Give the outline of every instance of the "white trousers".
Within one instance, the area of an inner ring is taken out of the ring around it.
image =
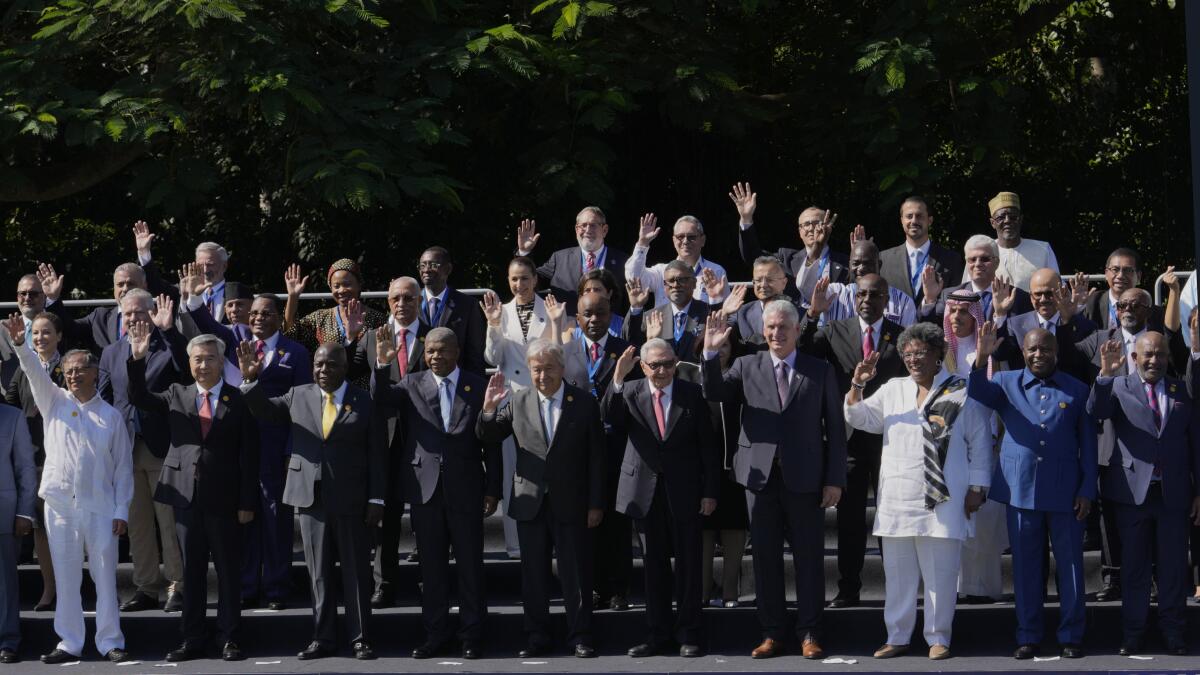
[[[516,454],[515,438],[511,435],[502,442],[502,456],[503,476],[502,493],[504,504],[500,512],[503,524],[506,553],[511,557],[519,556],[520,550],[517,533],[517,525],[515,520],[506,514],[510,504],[513,478],[515,472]]]
[[[964,595],[984,596],[998,599],[1003,595],[1002,554],[1008,543],[1005,505],[988,499],[974,515],[976,532],[974,536],[963,541],[962,566],[959,582],[959,592]]]
[[[102,656],[115,648],[124,648],[125,640],[120,628],[116,581],[118,542],[112,531],[112,518],[73,507],[57,509],[48,502],[45,506],[45,524],[55,576],[57,603],[54,619],[54,628],[60,639],[57,648],[76,656],[81,656],[86,639],[84,618],[81,603],[81,589],[84,555],[87,554],[89,571],[96,587],[96,647]]]
[[[886,593],[884,615],[888,645],[906,645],[910,642],[916,618],[919,584],[924,584],[924,636],[928,645],[950,646],[952,625],[957,597],[956,590],[959,571],[962,541],[955,539],[928,537],[882,537],[882,555],[884,564]]]

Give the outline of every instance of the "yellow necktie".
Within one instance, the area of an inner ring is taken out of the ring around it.
[[[322,430],[323,438],[327,439],[334,425],[335,420],[337,416],[337,410],[334,404],[334,393],[325,393],[325,403],[323,408],[322,421]]]

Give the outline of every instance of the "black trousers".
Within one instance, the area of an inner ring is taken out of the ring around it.
[[[307,568],[310,579],[315,627],[313,639],[324,647],[331,649],[337,645],[337,598],[331,586],[335,560],[340,560],[340,565],[345,608],[345,617],[350,643],[368,640],[368,626],[370,619],[371,574],[370,555],[370,541],[364,514],[342,515],[327,514],[318,481],[312,506],[299,509],[297,519],[299,523]]]
[[[702,562],[703,522],[698,513],[699,503],[682,513],[673,513],[667,498],[664,478],[660,474],[646,518],[633,521],[644,540],[644,560],[646,584],[646,613],[650,636],[649,642],[657,644],[669,641],[672,637],[681,644],[699,645],[702,637]],[[677,604],[677,614],[672,622],[672,599]]]
[[[521,550],[522,591],[525,629],[531,643],[550,644],[552,635],[549,608],[552,567],[551,551],[555,550],[568,629],[567,642],[571,645],[583,644],[591,645],[592,621],[593,533],[585,524],[563,523],[555,518],[549,497],[545,496],[538,514],[531,520],[517,521],[518,537]]]
[[[1152,483],[1142,505],[1114,504],[1123,544],[1122,589],[1122,616],[1124,636],[1128,640],[1139,640],[1144,636],[1149,611],[1152,573],[1157,579],[1159,628],[1168,640],[1184,641],[1186,604],[1192,590],[1189,586],[1186,538],[1190,528],[1187,509],[1169,509],[1163,502],[1160,484]]]
[[[845,596],[858,596],[862,586],[861,575],[864,566],[868,528],[866,511],[869,491],[877,494],[882,443],[882,436],[856,430],[851,437],[848,450],[850,454],[847,470],[847,484],[836,511],[838,542],[839,593]]]
[[[594,550],[593,567],[595,571],[594,590],[605,602],[615,595],[628,596],[633,567],[632,558],[632,535],[633,531],[631,519],[615,510],[616,489],[619,481],[619,464],[608,473],[606,507],[601,525],[594,529]]]
[[[386,502],[384,515],[380,527],[374,532],[376,544],[376,554],[374,560],[374,582],[376,587],[393,594],[399,586],[400,564],[399,548],[402,535],[402,521],[405,510],[405,505],[402,499],[395,498],[398,492],[392,491],[392,497]]]
[[[411,504],[413,525],[421,555],[419,564],[422,581],[421,605],[423,622],[429,641],[435,644],[446,642],[452,636],[449,619],[450,599],[450,548],[454,550],[458,602],[460,607],[458,636],[462,641],[481,639],[487,606],[484,584],[482,494],[476,502],[477,509],[468,513],[448,509],[440,483],[427,504]]]
[[[1096,502],[1099,509],[1101,546],[1101,575],[1104,583],[1117,586],[1121,586],[1122,542],[1117,513],[1120,508],[1119,504],[1107,499],[1101,498]]]
[[[219,642],[236,641],[240,622],[241,602],[241,547],[243,535],[235,515],[218,515],[206,513],[194,508],[174,507],[174,514],[184,571],[183,609],[181,614],[183,642],[189,646],[202,646],[207,636],[205,622],[207,606],[208,567],[211,556],[217,576],[218,590],[217,636]]]

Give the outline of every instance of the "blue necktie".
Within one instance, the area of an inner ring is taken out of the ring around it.
[[[992,296],[991,291],[986,290],[981,293],[981,303],[985,320],[992,320]]]
[[[446,378],[441,381],[439,389],[439,404],[444,430],[448,432],[450,428],[450,423],[453,399],[450,387],[450,380]]]

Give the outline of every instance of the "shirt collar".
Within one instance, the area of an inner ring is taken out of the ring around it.
[[[775,369],[781,361],[787,363],[790,369],[794,371],[795,367],[796,351],[794,350],[786,357],[784,359],[780,359],[772,352],[768,350],[772,363],[772,368]]]
[[[913,253],[918,252],[924,254],[928,254],[931,244],[931,240],[927,239],[919,248],[913,248],[906,240],[905,245],[907,254],[911,258]]]
[[[564,394],[565,384],[560,384],[559,388],[552,396],[547,397],[538,391],[539,404],[543,404],[548,400],[553,401],[555,405],[561,406],[562,401]]]
[[[669,399],[672,397],[673,389],[673,379],[667,386],[662,389],[665,398]],[[658,389],[652,385],[647,378],[647,388],[651,396],[651,398]]]
[[[1035,376],[1027,367],[1023,369],[1020,382],[1023,389],[1028,389],[1037,383],[1041,382],[1049,386],[1057,386],[1055,380],[1056,371],[1046,378],[1042,379]]]
[[[1047,324],[1051,325],[1055,325],[1059,322],[1060,316],[1059,312],[1057,312],[1049,319],[1043,319],[1043,317],[1035,311],[1034,313],[1037,323],[1037,328]]]
[[[872,336],[880,336],[883,318],[883,316],[871,325],[872,329]],[[865,335],[867,331],[866,329],[868,325],[859,315],[858,318],[861,332]]]
[[[457,366],[451,373],[444,377],[439,376],[431,371],[430,372],[434,379],[436,384],[440,388],[443,380],[449,380],[451,391],[456,390],[460,372],[459,368]]]
[[[590,351],[592,344],[599,344],[602,351],[604,350],[608,336],[608,332],[599,340],[594,342],[584,334],[581,333],[586,348]]]
[[[1161,396],[1164,392],[1165,388],[1164,386],[1165,378],[1160,378],[1158,382],[1153,387],[1155,394]],[[1146,384],[1149,384],[1141,375],[1140,371],[1135,371],[1139,381],[1142,385],[1142,389],[1144,390]]]
[[[348,390],[348,381],[344,381],[333,393],[334,403],[339,408]],[[323,390],[318,389],[323,399],[327,393]]]
[[[674,319],[675,315],[679,314],[683,314],[687,315],[689,311],[692,301],[689,297],[688,303],[682,308],[678,308],[671,302],[667,303],[670,308],[671,318]]]
[[[1146,328],[1144,326],[1142,330],[1135,334],[1130,333],[1123,327],[1119,328],[1123,340],[1127,343],[1136,341],[1136,339],[1146,332]]]
[[[389,315],[388,320],[389,325],[392,327],[394,334],[398,336],[401,328],[407,330],[410,334],[415,336],[419,327],[419,319],[416,319],[409,324],[404,326],[400,326],[393,315]]]
[[[207,390],[197,383],[196,385],[197,389],[198,397],[202,397],[206,391],[211,394],[210,398],[211,402],[215,404],[216,400],[219,398],[221,389],[223,384],[223,380],[219,380],[211,389]]]
[[[443,288],[443,291],[435,296],[431,292],[427,287],[422,291],[426,301],[436,298],[439,300],[439,304],[443,305],[447,294],[449,290],[449,285]]]

